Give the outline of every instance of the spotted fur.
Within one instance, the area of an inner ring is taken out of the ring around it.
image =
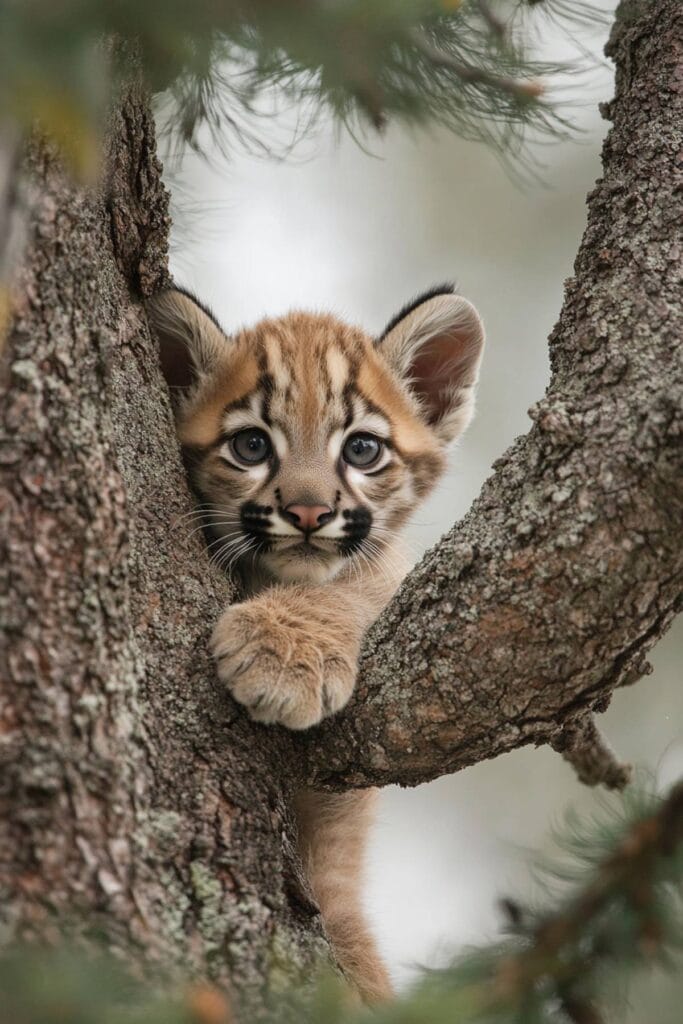
[[[482,324],[472,305],[444,285],[407,305],[378,339],[329,315],[294,312],[227,337],[212,314],[189,294],[173,289],[152,300],[148,311],[160,341],[162,365],[174,398],[178,432],[216,561],[241,576],[247,599],[226,609],[215,627],[212,642],[219,678],[256,721],[306,729],[344,706],[353,690],[361,638],[399,585],[407,566],[400,547],[400,530],[443,472],[448,444],[462,433],[470,419],[483,341]],[[363,920],[358,894],[361,862],[372,794],[365,792],[336,797],[303,793],[299,802],[301,852],[339,960],[367,1000],[381,999],[390,992],[389,980]]]

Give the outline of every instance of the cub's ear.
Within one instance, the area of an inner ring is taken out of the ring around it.
[[[189,292],[174,288],[157,293],[146,302],[147,316],[159,340],[162,370],[170,389],[186,389],[211,373],[225,353],[230,342],[211,313]]]
[[[408,305],[392,320],[378,342],[379,350],[395,372],[400,376],[417,399],[425,419],[444,442],[451,442],[465,430],[474,413],[474,394],[484,343],[483,323],[473,305],[454,293],[453,287],[447,285],[432,290]]]

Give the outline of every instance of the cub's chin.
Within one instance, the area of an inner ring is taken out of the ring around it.
[[[301,582],[310,583],[322,583],[332,579],[337,575],[342,567],[344,560],[339,554],[317,548],[302,543],[284,550],[271,550],[260,557],[261,566],[276,580],[291,583]]]

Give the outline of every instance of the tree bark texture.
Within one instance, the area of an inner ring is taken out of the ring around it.
[[[473,510],[416,569],[366,641],[357,696],[348,710],[307,737],[253,725],[218,687],[206,647],[211,626],[233,594],[229,582],[211,566],[199,534],[189,542],[179,518],[192,507],[174,433],[169,403],[140,301],[166,282],[167,208],[146,100],[133,88],[111,124],[107,184],[98,195],[70,183],[46,148],[33,147],[27,166],[34,184],[27,256],[14,299],[14,322],[2,354],[0,471],[1,560],[0,821],[0,918],[4,938],[54,938],[65,926],[76,937],[100,933],[121,953],[255,991],[307,970],[327,947],[291,844],[290,796],[303,781],[338,788],[388,782],[417,783],[528,742],[550,742],[578,765],[588,781],[624,779],[586,715],[605,706],[614,687],[642,673],[645,653],[670,623],[680,591],[680,363],[676,359],[683,318],[680,290],[682,17],[678,0],[658,0],[647,6],[622,5],[610,45],[619,69],[612,130],[604,148],[605,176],[591,196],[588,226],[552,343],[553,381],[533,412],[533,430],[502,457]]]
[[[413,785],[528,743],[550,743],[575,763],[583,780],[621,786],[627,778],[585,716],[605,709],[615,687],[634,681],[648,670],[645,654],[666,630],[680,605],[683,576],[682,360],[683,316],[683,8],[678,0],[654,0],[650,3],[621,3],[607,51],[617,65],[616,97],[603,111],[614,122],[603,149],[604,174],[589,197],[587,225],[558,322],[550,338],[552,377],[546,396],[529,411],[534,427],[501,458],[468,515],[423,559],[366,641],[356,698],[343,714],[306,738],[304,746],[311,781],[330,787],[390,783]]]
[[[0,704],[0,919],[4,938],[51,939],[64,925],[74,937],[102,932],[114,948],[145,959],[255,989],[299,965],[303,970],[325,949],[315,909],[301,886],[288,837],[285,760],[276,734],[264,745],[243,715],[220,693],[208,651],[208,636],[219,611],[231,598],[230,584],[210,564],[200,536],[190,542],[179,516],[192,508],[157,355],[140,300],[165,282],[167,274],[167,199],[155,154],[154,127],[143,96],[132,91],[111,124],[107,183],[99,196],[73,186],[45,147],[33,147],[27,163],[35,194],[27,261],[15,292],[14,324],[3,353],[1,421],[2,657]]]

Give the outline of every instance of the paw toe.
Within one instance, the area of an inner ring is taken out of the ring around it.
[[[257,651],[243,649],[235,651],[227,651],[216,657],[217,671],[219,678],[224,682],[228,683],[242,675],[250,669],[258,655]]]
[[[253,708],[272,699],[278,688],[278,681],[282,671],[281,664],[277,658],[263,652],[251,651],[244,655],[240,654],[227,660],[228,667],[235,670],[226,680],[234,699],[249,708]],[[219,675],[221,675],[221,663],[219,663]]]
[[[324,681],[322,691],[323,714],[328,715],[334,714],[346,705],[352,693],[355,681],[355,667],[344,658],[332,658],[325,661]]]

